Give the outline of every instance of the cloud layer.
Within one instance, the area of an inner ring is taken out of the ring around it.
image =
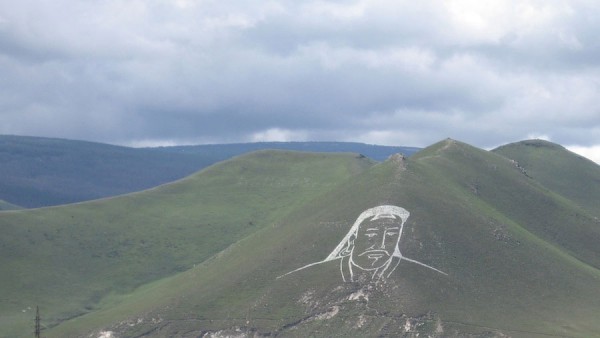
[[[384,144],[424,146],[449,136],[482,147],[489,147],[541,134],[555,142],[592,149],[600,144],[600,23],[600,5],[593,1],[400,1],[396,0],[342,1],[123,0],[89,1],[62,0],[46,1],[0,2],[0,133],[64,137],[125,144],[163,142],[172,144],[272,140],[342,140]]]

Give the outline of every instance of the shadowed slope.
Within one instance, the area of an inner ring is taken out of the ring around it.
[[[167,153],[146,149],[137,149],[90,142],[47,138],[0,135],[0,199],[28,208],[32,208],[71,203],[138,191],[181,178],[215,162],[205,158],[188,154]]]

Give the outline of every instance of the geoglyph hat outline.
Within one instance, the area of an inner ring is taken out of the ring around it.
[[[348,232],[342,240],[323,262],[346,256],[350,254],[345,252],[349,241],[352,236],[357,234],[359,228],[363,221],[371,217],[375,220],[384,215],[393,215],[401,217],[402,221],[400,226],[398,243],[401,238],[403,227],[410,214],[406,209],[397,206],[387,205],[382,205],[368,209],[362,212]],[[395,245],[393,256],[401,257],[398,245]]]

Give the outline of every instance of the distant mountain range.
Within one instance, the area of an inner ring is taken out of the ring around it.
[[[600,335],[600,191],[600,166],[549,141],[529,140],[486,151],[448,138],[407,157],[397,155],[381,162],[351,153],[312,153],[281,150],[262,150],[225,160],[181,180],[144,191],[111,198],[51,208],[0,212],[0,337],[30,337],[37,304],[40,308],[45,337],[260,337],[264,336],[473,337],[596,337]]]
[[[399,152],[408,156],[420,149],[411,147],[397,147],[338,142],[282,142],[185,146],[146,148],[133,148],[81,141],[33,137],[0,135],[0,199],[8,203],[6,208],[24,207],[31,208],[72,203],[119,195],[150,188],[182,178],[217,162],[252,151],[264,149],[280,149],[315,152],[346,152],[359,153],[381,162],[391,155]],[[4,207],[0,203],[0,211]]]

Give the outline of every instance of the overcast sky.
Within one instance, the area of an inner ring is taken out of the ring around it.
[[[263,141],[353,141],[388,145],[425,146],[448,137],[486,148],[529,138],[547,138],[600,161],[600,1],[535,1],[369,0],[365,1],[173,0],[0,0],[0,134],[61,137],[135,146]]]

